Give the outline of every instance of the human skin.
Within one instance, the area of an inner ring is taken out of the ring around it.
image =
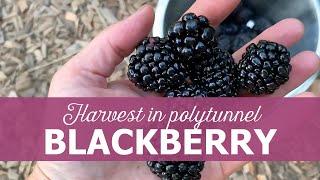
[[[130,17],[106,29],[100,34],[84,49],[78,54],[67,62],[54,76],[52,80],[49,92],[49,97],[137,97],[154,96],[155,94],[144,92],[136,88],[133,84],[126,80],[107,82],[106,78],[112,74],[116,66],[123,61],[124,57],[128,56],[139,42],[148,35],[151,30],[154,18],[154,13],[151,6],[146,5]],[[158,178],[152,174],[144,162],[90,162],[86,161],[78,162],[63,161],[59,162],[47,162],[43,161],[37,163],[33,173],[28,179],[104,179],[117,180],[138,179],[157,180]],[[319,58],[314,52],[304,51],[291,58],[292,70],[289,81],[270,96],[281,97],[297,87],[301,84],[319,69]],[[302,23],[296,19],[286,19],[279,22],[265,31],[251,42],[256,42],[262,39],[276,42],[289,47],[296,43],[303,37],[304,27]],[[199,0],[187,11],[196,13],[198,15],[204,15],[208,17],[212,25],[216,26],[223,21],[238,4],[240,0]],[[230,161],[225,162],[206,162],[205,168],[202,174],[203,180],[220,180],[225,179],[234,172],[243,166],[247,162]],[[232,55],[236,61],[240,61],[241,55],[245,50],[245,46]],[[303,97],[309,97],[313,96],[311,93],[299,95]]]

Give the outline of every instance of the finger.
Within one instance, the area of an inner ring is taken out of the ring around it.
[[[266,30],[254,39],[248,43],[232,55],[237,62],[241,59],[242,55],[246,50],[247,46],[252,43],[256,43],[261,40],[266,40],[276,42],[283,45],[287,47],[290,47],[296,43],[303,37],[304,31],[304,26],[302,22],[296,19],[290,18],[291,19],[286,19],[279,22]]]
[[[223,172],[226,177],[230,176],[230,175],[239,170],[246,164],[249,162],[246,161],[225,161],[221,162],[221,167],[222,165]]]
[[[296,96],[297,97],[316,97],[316,95],[314,93],[310,92],[306,92],[302,93]]]
[[[113,25],[104,31],[100,34],[83,50],[80,53],[67,63],[68,71],[74,70],[77,72],[83,72],[83,71],[106,77],[110,76],[114,70],[115,66],[119,64],[122,61],[124,57],[128,56],[139,42],[148,35],[152,27],[153,22],[154,18],[153,8],[147,4],[137,12],[130,17],[125,20]]]
[[[240,2],[240,0],[197,0],[187,11],[188,14],[188,12],[192,12],[198,15],[203,15],[207,17],[211,23],[211,24],[215,26],[221,23],[237,6]]]
[[[117,80],[119,81],[115,81],[111,82],[107,85],[109,90],[110,89],[115,90],[114,92],[125,89],[126,91],[130,91],[130,93],[134,92],[135,94],[140,96],[143,97],[161,97],[161,94],[153,92],[148,92],[144,91],[137,87],[131,82],[128,80]]]
[[[319,70],[320,66],[320,61],[318,56],[313,52],[309,51],[305,51],[298,54],[292,58],[291,63],[292,67],[292,71],[290,73],[289,81],[287,82],[278,89],[272,96],[284,96],[299,86],[304,82],[311,76]]]

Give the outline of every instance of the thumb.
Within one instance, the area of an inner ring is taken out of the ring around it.
[[[84,71],[105,77],[110,76],[113,72],[116,65],[117,65],[127,56],[133,51],[135,47],[141,40],[147,36],[151,30],[153,24],[154,18],[154,14],[153,9],[150,5],[145,5],[133,15],[126,19],[113,25],[105,30],[101,33],[84,49],[77,55],[68,62],[65,67],[67,71],[79,74],[88,74],[86,73],[80,73]]]

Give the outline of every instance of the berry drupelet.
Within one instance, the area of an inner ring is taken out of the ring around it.
[[[240,31],[234,39],[231,45],[230,52],[233,53],[240,49],[242,47],[257,36],[258,34],[253,30],[247,27],[243,26]]]
[[[248,90],[250,93],[258,95],[265,94],[270,94],[274,92],[281,85],[288,81],[291,69],[290,60],[290,54],[288,50],[282,45],[272,42],[265,41],[261,41],[257,44],[252,44],[247,47],[247,50],[242,59],[238,65],[238,81],[240,85],[240,88]]]
[[[187,84],[187,83],[182,85],[177,88],[173,89],[168,89],[165,94],[165,97],[207,97],[208,95],[207,90],[199,85],[193,84]]]
[[[213,48],[213,54],[212,58],[206,60],[201,62],[195,66],[196,72],[192,73],[199,77],[194,78],[200,84],[207,89],[209,97],[234,97],[238,95],[238,87],[236,75],[237,73],[237,67],[232,56],[228,52],[224,51],[219,48]]]
[[[175,46],[166,39],[156,37],[152,37],[144,40],[136,49],[136,54],[131,56],[129,61],[128,72],[127,74],[129,79],[137,86],[142,89],[146,91],[164,92],[166,89],[174,87],[184,83],[187,78],[187,74],[186,70],[183,65],[179,62],[178,57],[173,51],[172,48]]]
[[[203,170],[204,166],[204,162],[202,161],[151,161],[147,161],[147,164],[151,171],[151,172],[155,174],[163,180],[200,180],[201,176],[200,172]]]
[[[197,16],[193,13],[188,13],[183,16],[181,21],[176,22],[173,26],[169,29],[168,34],[169,39],[176,45],[176,50],[182,58],[182,60],[187,61],[192,58],[201,57],[210,57],[210,51],[212,46],[216,46],[216,41],[214,36],[215,32],[214,28],[210,26],[208,19],[204,16]]]

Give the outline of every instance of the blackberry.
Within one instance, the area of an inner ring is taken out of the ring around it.
[[[202,161],[151,161],[147,161],[147,164],[151,171],[163,180],[200,180],[201,176],[200,172],[204,169],[204,162]]]
[[[165,94],[165,97],[207,97],[207,90],[199,85],[191,84],[184,84],[174,89],[168,89]]]
[[[251,29],[245,26],[243,26],[241,30],[234,40],[231,45],[230,52],[233,53],[240,49],[242,47],[250,41],[257,36],[257,33]]]
[[[177,22],[169,29],[168,34],[169,39],[176,45],[176,50],[185,62],[187,62],[192,59],[199,57],[205,57],[203,56],[209,57],[211,53],[210,52],[212,46],[216,46],[215,32],[214,28],[210,26],[208,19],[204,16],[197,16],[193,13],[188,13],[182,17],[182,20]]]
[[[235,35],[238,34],[240,29],[239,25],[238,25],[234,23],[224,23],[218,28],[220,29],[216,31],[223,34],[231,35]]]
[[[248,46],[246,51],[238,65],[239,72],[238,76],[240,87],[249,91],[250,93],[258,95],[263,94],[270,94],[274,92],[278,87],[286,82],[289,78],[289,74],[291,70],[290,59],[290,54],[288,50],[282,45],[272,42],[265,41],[261,41],[257,44],[252,44]]]
[[[127,74],[129,79],[137,86],[142,89],[146,91],[164,92],[168,88],[176,86],[183,83],[187,78],[187,74],[186,70],[183,65],[184,64],[179,63],[178,56],[176,56],[172,49],[173,45],[166,39],[155,37],[147,38],[142,42],[141,42],[136,49],[136,54],[131,56],[129,61],[128,72]]]
[[[248,42],[273,24],[271,20],[265,17],[261,16],[256,12],[255,12],[251,2],[246,0],[242,0],[236,9],[225,19],[217,29],[218,45],[221,49],[229,51],[231,53],[235,52],[244,45]]]
[[[231,50],[231,46],[232,48],[231,44],[233,43],[233,36],[226,35],[222,34],[224,35],[220,35],[218,38],[218,47],[225,51],[226,51],[230,52]]]
[[[234,97],[238,95],[238,88],[236,75],[237,73],[237,67],[232,56],[228,52],[224,51],[219,48],[213,48],[213,57],[196,65],[195,66],[196,72],[192,73],[198,76],[193,79],[207,89],[209,97]]]
[[[239,25],[232,23],[224,23],[217,29],[218,35],[218,47],[222,49],[231,53],[233,53],[240,49],[243,46],[258,35],[256,31],[251,29],[244,24],[243,25]]]

